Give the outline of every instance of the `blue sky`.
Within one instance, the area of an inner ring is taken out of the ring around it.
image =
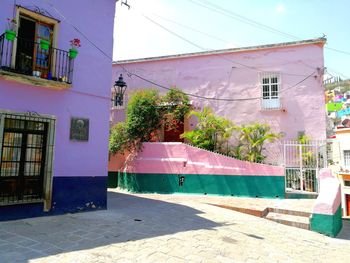
[[[148,57],[208,50],[284,42],[321,37],[325,34],[327,38],[325,53],[325,65],[331,74],[345,78],[350,78],[350,20],[349,16],[350,0],[286,0],[282,1],[268,0],[156,0],[128,0],[130,9],[120,4],[121,0],[117,4],[114,35],[115,39],[114,54],[114,60]],[[166,31],[167,29],[194,43],[193,45]],[[345,54],[333,51],[327,48],[337,49],[349,53]],[[265,25],[282,32],[280,33],[272,32]],[[256,25],[254,21],[261,24]]]

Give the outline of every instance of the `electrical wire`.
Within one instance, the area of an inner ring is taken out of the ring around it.
[[[192,0],[187,0],[189,1],[198,6],[199,6],[203,7],[207,9],[223,15],[230,18],[237,20],[250,25],[254,27],[257,27],[270,32],[279,34],[285,37],[290,38],[296,40],[301,40],[300,38],[290,34],[284,32],[277,29],[248,18],[233,12],[227,9],[221,7],[217,5],[211,3],[207,1],[203,0],[201,2]],[[207,3],[205,4],[201,3],[203,2]]]
[[[69,21],[49,0],[45,0],[54,10],[57,14],[61,16],[64,22],[68,23],[71,26],[80,34],[91,44],[105,56],[109,59],[112,60],[111,56],[110,56],[100,48],[91,40],[77,27],[71,23]],[[183,93],[191,97],[195,97],[197,98],[209,100],[226,101],[245,101],[261,99],[263,97],[262,96],[250,98],[242,98],[238,99],[224,98],[208,97],[187,93]],[[161,88],[168,90],[170,90],[170,88],[166,87],[151,80],[145,78],[135,73],[130,72],[126,67],[120,64],[115,64],[121,67],[127,72],[128,76],[134,76],[144,81],[154,85]],[[284,91],[295,87],[306,80],[312,76],[316,72],[312,72],[311,74],[307,76],[303,79],[295,84],[285,89],[280,91],[280,92],[284,92]],[[197,46],[201,48],[201,47],[196,44],[191,42],[184,38],[185,41]],[[148,20],[152,21],[154,21],[146,16],[145,16]],[[169,30],[164,27],[164,28],[167,32]],[[175,33],[177,35],[181,38],[183,37]],[[246,65],[242,64],[246,67],[248,67]],[[163,26],[159,24],[162,28]]]
[[[196,5],[226,16],[231,18],[261,29],[265,30],[266,31],[278,34],[291,39],[297,40],[301,40],[301,38],[297,36],[290,34],[269,26],[256,21],[246,17],[233,12],[233,11],[227,9],[215,4],[211,3],[210,2],[206,0],[202,0],[201,2],[196,1],[192,0],[187,1],[191,2]],[[342,50],[327,46],[325,46],[325,49],[348,55],[350,55],[350,52]],[[203,2],[207,4],[207,5],[200,3]]]
[[[141,14],[144,18],[161,28],[171,34],[194,46],[204,51],[214,52],[218,52],[218,50],[210,49],[205,48],[201,46],[173,31],[167,28],[161,24],[152,19],[146,15],[145,14]],[[222,59],[249,69],[256,71],[263,71],[262,69],[252,66],[247,65],[233,60],[223,56],[223,55],[216,53],[214,53],[210,54],[218,57]],[[306,75],[289,73],[285,72],[283,72],[284,75],[297,76],[302,76],[304,77],[308,75]]]
[[[158,14],[154,13],[151,13],[155,16],[165,21],[167,21],[174,24],[197,33],[201,34],[213,39],[229,45],[230,44],[231,44],[230,42],[226,40],[213,35],[207,33],[197,29],[184,24],[178,22],[168,18],[166,18]]]
[[[237,101],[245,101],[262,99],[264,97],[260,96],[259,97],[243,98],[236,99],[228,98],[224,98],[208,97],[182,92],[186,95],[192,97],[208,100],[224,101],[228,101],[232,102]],[[169,90],[172,89],[162,85],[161,85],[155,82],[145,78],[135,73],[132,73],[127,71],[127,72],[129,75],[130,76],[134,76],[138,78],[163,89]],[[313,76],[316,72],[315,71],[313,72],[301,80],[293,85],[284,89],[280,90],[280,93],[282,93],[297,86],[308,79],[309,78]]]

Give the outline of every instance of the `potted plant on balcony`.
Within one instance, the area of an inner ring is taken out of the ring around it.
[[[17,23],[16,19],[12,18],[13,19],[8,18],[7,21],[7,28],[9,28],[5,30],[5,38],[10,41],[14,41],[14,40],[16,36],[16,29]]]
[[[44,39],[40,39],[40,48],[43,50],[49,50],[50,44],[50,42],[49,41]]]
[[[70,41],[71,47],[69,50],[69,56],[71,59],[75,59],[78,53],[77,47],[81,47],[80,41],[81,40],[76,38]]]

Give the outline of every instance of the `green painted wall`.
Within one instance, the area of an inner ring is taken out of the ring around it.
[[[178,193],[201,194],[224,195],[241,196],[254,197],[285,198],[285,181],[284,176],[239,176],[217,175],[208,175],[186,174],[182,175],[172,174],[150,174],[120,173],[118,180],[118,186],[132,192],[145,193]],[[185,179],[182,186],[179,186],[179,177],[183,175]]]
[[[311,230],[324,234],[328,236],[334,237],[338,234],[342,227],[342,226],[342,225],[341,204],[334,215],[314,214],[312,216],[310,220],[310,226]]]
[[[340,102],[336,103],[331,102],[326,104],[327,110],[329,112],[337,111],[341,110],[343,103]]]
[[[118,172],[108,172],[108,188],[117,188],[118,186]]]

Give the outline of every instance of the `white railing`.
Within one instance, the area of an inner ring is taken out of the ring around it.
[[[319,170],[323,168],[327,167],[327,160],[326,141],[312,141],[302,144],[298,141],[285,141],[283,146],[284,152],[284,163],[286,171],[286,189],[289,190],[305,191],[310,192],[318,192],[319,187],[317,181]]]
[[[282,104],[280,98],[276,98],[264,99],[265,98],[261,99],[261,108],[264,110],[277,110],[282,109]]]

